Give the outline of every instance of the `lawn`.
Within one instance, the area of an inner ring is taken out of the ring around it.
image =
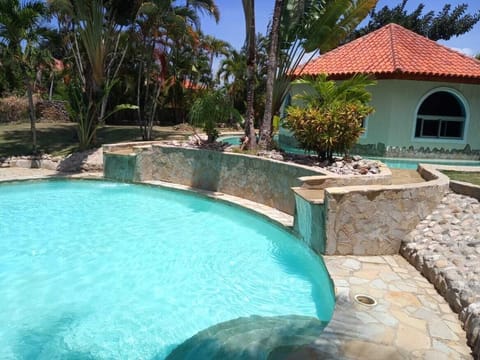
[[[458,171],[442,170],[442,174],[443,173],[448,176],[451,180],[466,182],[474,184],[480,186],[480,172],[462,172]]]
[[[37,136],[38,148],[40,152],[56,155],[65,155],[77,150],[77,137],[74,123],[37,123]],[[5,157],[15,155],[27,155],[31,153],[31,135],[29,123],[16,123],[14,124],[0,124],[0,157]],[[97,145],[99,146],[103,144],[130,141],[142,141],[139,127],[135,126],[112,126],[108,125],[100,128],[97,133]],[[158,140],[172,138],[185,138],[192,133],[176,130],[172,127],[159,127],[155,126],[153,132],[154,140]]]

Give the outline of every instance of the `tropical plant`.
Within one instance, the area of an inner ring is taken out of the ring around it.
[[[220,56],[226,57],[230,52],[232,48],[230,44],[223,40],[217,38],[210,35],[206,35],[201,39],[202,43],[202,47],[206,50],[209,56],[209,65],[210,75],[213,71],[214,59]]]
[[[207,91],[203,96],[198,97],[191,107],[190,112],[190,118],[192,125],[197,127],[202,126],[208,137],[207,142],[212,143],[218,138],[219,134],[216,128],[219,123],[231,123],[232,121],[239,122],[241,121],[241,117],[239,113],[232,105],[227,96],[219,90]]]
[[[47,10],[45,4],[39,1],[0,0],[0,42],[2,57],[1,67],[6,74],[6,80],[9,84],[10,90],[26,89],[29,105],[29,114],[31,127],[33,152],[37,152],[36,125],[36,118],[33,98],[34,84],[38,71],[41,66],[48,67],[51,62],[51,57],[48,51],[42,51],[39,46],[42,39],[47,32],[47,28],[44,24],[46,19]],[[23,86],[17,82],[19,78],[23,81]]]
[[[310,90],[298,95],[294,98],[307,106],[292,106],[287,109],[287,115],[284,121],[284,126],[293,131],[295,137],[304,149],[310,151],[315,151],[321,159],[333,160],[333,153],[347,154],[349,150],[357,141],[363,131],[362,122],[374,109],[368,105],[372,95],[366,90],[367,86],[375,85],[375,81],[364,75],[357,75],[340,83],[327,79],[326,75],[320,75],[316,78],[300,79],[295,83],[307,85]]]
[[[370,14],[370,19],[368,23],[353,33],[353,38],[356,38],[378,29],[392,22],[400,25],[432,40],[448,40],[452,37],[461,35],[471,30],[476,23],[480,20],[480,11],[473,14],[466,13],[469,5],[465,3],[456,5],[452,10],[452,4],[445,4],[441,11],[436,14],[433,10],[423,14],[425,6],[422,2],[409,14],[405,8],[409,0],[402,0],[401,3],[391,8],[385,6],[378,10],[373,9]]]
[[[77,131],[79,142],[79,147],[83,149],[94,145],[96,138],[96,132],[98,127],[102,122],[105,116],[106,101],[113,86],[117,80],[117,74],[126,53],[126,48],[120,48],[122,33],[114,21],[105,21],[105,8],[102,0],[94,0],[87,2],[79,0],[72,0],[73,11],[71,15],[75,31],[71,35],[68,46],[74,59],[73,78],[68,91],[70,103],[73,110],[71,114],[78,124]]]
[[[271,112],[265,114],[261,128],[265,130],[261,137],[268,140],[271,136],[271,124],[273,116],[278,113],[280,107],[289,91],[292,79],[292,75],[300,72],[302,68],[320,52],[322,53],[331,50],[347,37],[368,14],[378,0],[306,0],[302,1],[290,0],[283,0],[280,20],[280,25],[277,30],[279,37],[279,48],[276,54],[278,60],[273,89],[268,90],[267,97],[272,96]],[[273,20],[271,34],[272,40],[274,35]]]

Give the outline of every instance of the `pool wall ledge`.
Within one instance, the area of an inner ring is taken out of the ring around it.
[[[449,178],[427,163],[419,165],[418,171],[427,182],[401,185],[391,185],[391,172],[387,167],[382,168],[379,175],[353,176],[341,176],[300,165],[267,159],[256,156],[166,145],[159,142],[149,143],[124,143],[104,146],[104,174],[107,179],[131,182],[165,181],[199,189],[224,193],[260,203],[294,216],[294,229],[307,244],[318,253],[329,255],[379,255],[398,254],[402,239],[438,205],[449,187]]]
[[[156,143],[137,146],[130,144],[108,145],[104,147],[104,178],[122,181],[140,182],[157,180],[167,182],[175,183],[204,190],[220,192],[240,197],[275,208],[292,216],[295,209],[295,198],[290,188],[301,185],[300,177],[313,175],[322,176],[325,172],[305,166],[277,161],[256,156],[174,146]]]
[[[348,179],[343,180],[344,186],[333,186],[334,182],[317,179],[303,178],[304,184],[300,187],[294,188],[297,204],[297,212],[294,222],[295,229],[310,246],[317,252],[328,255],[381,255],[398,254],[401,243],[405,236],[416,227],[419,222],[432,212],[434,208],[438,205],[449,187],[449,179],[432,166],[421,164],[418,170],[426,182],[421,183],[398,185],[388,185],[388,177],[380,179],[378,184],[354,185],[348,186]]]
[[[450,179],[450,189],[456,193],[464,195],[475,198],[480,201],[480,186],[474,184]],[[480,173],[480,166],[459,166],[437,165],[432,165],[435,169],[441,172],[445,170],[450,171],[469,172],[476,173]]]

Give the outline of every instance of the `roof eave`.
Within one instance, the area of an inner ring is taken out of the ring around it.
[[[371,76],[377,80],[385,80],[392,79],[403,80],[428,81],[458,83],[473,84],[480,84],[480,76],[445,75],[432,74],[416,73],[401,72],[395,71],[397,72],[384,72],[364,73]],[[350,78],[358,72],[349,72],[347,73],[330,73],[327,78],[330,80],[344,80]],[[319,74],[304,74],[302,75],[315,76]],[[300,78],[301,76],[295,76]]]

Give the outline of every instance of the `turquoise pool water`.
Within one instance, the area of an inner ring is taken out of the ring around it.
[[[372,157],[368,158],[381,161],[386,165],[391,168],[406,169],[417,169],[419,163],[448,165],[453,166],[480,166],[480,161],[445,160],[423,159],[406,159],[392,158]],[[218,140],[234,145],[239,145],[239,136],[230,136],[228,137],[222,137]],[[282,149],[286,152],[296,154],[306,154],[302,149],[291,147],[285,147]]]
[[[406,169],[417,169],[419,163],[426,164],[431,164],[455,166],[480,166],[480,161],[473,161],[449,160],[445,160],[423,159],[401,159],[389,158],[373,157],[369,158],[381,161],[391,168]]]
[[[270,316],[293,314],[311,316],[327,321],[331,318],[334,305],[332,287],[322,260],[286,231],[258,217],[237,208],[189,194],[145,186],[89,181],[43,181],[0,185],[0,359],[161,359],[181,343],[199,331],[221,322],[252,314]]]

